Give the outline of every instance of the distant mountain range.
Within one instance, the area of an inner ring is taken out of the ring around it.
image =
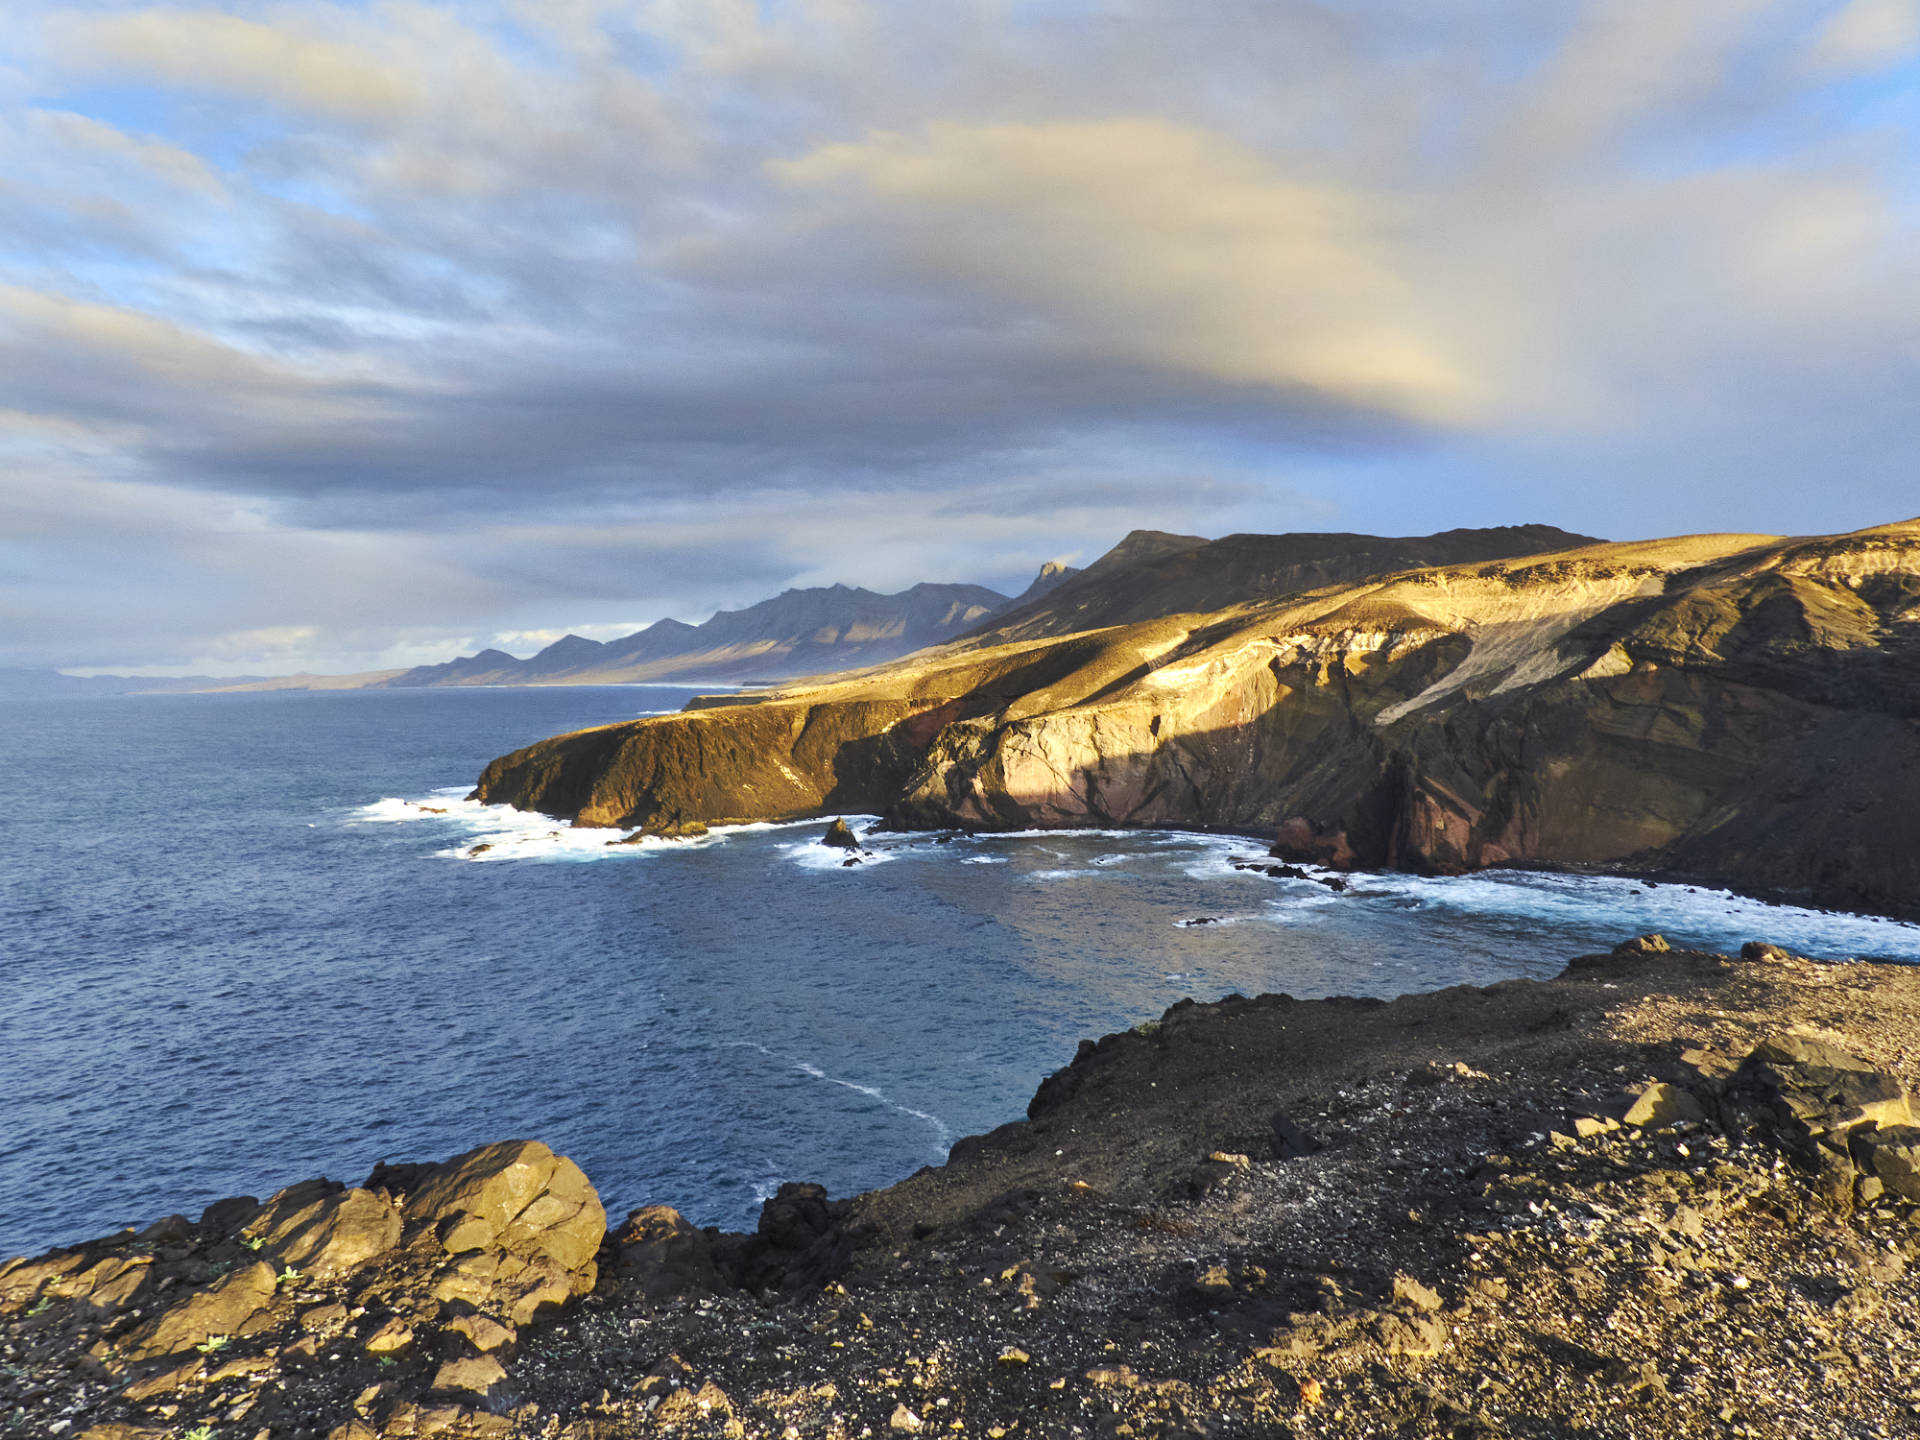
[[[75,677],[54,670],[0,669],[0,696],[68,696],[187,692],[744,681],[785,679],[874,665],[953,639],[1007,611],[1029,605],[1080,572],[1049,561],[1024,593],[1013,598],[979,585],[922,583],[892,596],[843,585],[794,589],[739,611],[721,611],[699,626],[667,618],[625,637],[600,643],[571,633],[524,660],[495,648],[434,665],[342,675],[145,678],[124,676]]]
[[[722,611],[698,626],[667,618],[631,635],[601,643],[570,634],[523,661],[495,648],[438,665],[419,667],[378,683],[390,688],[465,685],[589,684],[722,680],[779,679],[869,666],[956,638],[1010,608],[1032,603],[1078,571],[1048,564],[1025,593],[1015,599],[978,585],[922,583],[892,596],[843,585],[791,590],[740,611]]]
[[[844,585],[790,590],[742,610],[719,612],[698,626],[667,618],[625,637],[600,642],[571,633],[524,660],[496,648],[433,665],[350,675],[150,679],[117,676],[71,677],[52,671],[0,670],[0,695],[67,695],[181,692],[655,683],[773,682],[871,667],[938,645],[977,647],[1040,639],[1185,613],[1207,612],[1396,571],[1557,551],[1594,542],[1547,525],[1454,530],[1421,537],[1392,538],[1340,533],[1233,535],[1218,539],[1136,530],[1083,571],[1049,562],[1017,598],[977,585],[921,583],[891,596]]]

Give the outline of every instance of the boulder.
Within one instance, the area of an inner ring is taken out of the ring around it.
[[[590,1271],[606,1230],[605,1213],[595,1189],[576,1165],[537,1141],[507,1141],[478,1148],[438,1166],[409,1198],[406,1215],[408,1222],[433,1227],[447,1253],[456,1254],[497,1248],[529,1260],[546,1259],[574,1276]],[[592,1289],[591,1275],[577,1293]]]
[[[346,1189],[320,1179],[292,1186],[275,1194],[242,1233],[250,1241],[259,1239],[261,1258],[320,1276],[350,1272],[391,1250],[401,1240],[402,1216],[389,1201],[362,1188]]]
[[[456,1317],[447,1328],[464,1336],[478,1353],[489,1354],[512,1345],[518,1339],[515,1329],[480,1314],[468,1314]]]
[[[1612,954],[1619,956],[1629,956],[1668,953],[1673,949],[1670,943],[1659,933],[1649,933],[1620,943],[1614,947]]]
[[[856,1238],[847,1225],[847,1202],[830,1202],[823,1186],[788,1181],[764,1204],[756,1232],[752,1236],[726,1237],[715,1248],[715,1266],[730,1283],[746,1289],[799,1291],[815,1289],[838,1276],[848,1265]]]
[[[1293,816],[1281,824],[1268,854],[1278,859],[1318,864],[1334,869],[1345,870],[1355,868],[1357,856],[1346,831],[1336,826],[1318,824],[1303,816]]]
[[[34,1260],[16,1258],[0,1269],[0,1315],[28,1308],[43,1292],[57,1288],[62,1279],[86,1265],[86,1255],[82,1250],[54,1252]]]
[[[1698,1099],[1689,1091],[1679,1086],[1663,1082],[1657,1082],[1647,1086],[1634,1101],[1622,1119],[1628,1125],[1645,1129],[1666,1129],[1680,1124],[1700,1121],[1706,1118],[1706,1111]]]
[[[591,1261],[580,1271],[568,1271],[546,1256],[526,1260],[510,1255],[503,1258],[488,1297],[494,1307],[504,1313],[515,1327],[528,1326],[542,1311],[561,1308],[571,1299],[591,1290],[597,1276],[597,1267]]]
[[[65,1292],[96,1312],[113,1312],[128,1306],[142,1291],[151,1272],[153,1257],[149,1255],[108,1257],[76,1276],[65,1288]]]
[[[671,1207],[658,1205],[634,1210],[613,1237],[615,1273],[621,1284],[650,1302],[681,1295],[714,1294],[724,1287],[714,1263],[710,1238]]]
[[[829,826],[820,843],[826,846],[852,851],[859,848],[858,838],[852,829],[843,818],[836,818]]]
[[[1438,1293],[1415,1278],[1404,1273],[1394,1275],[1391,1285],[1392,1297],[1395,1303],[1423,1313],[1437,1312],[1441,1307],[1442,1301]]]
[[[127,1358],[135,1361],[177,1354],[199,1345],[211,1337],[241,1333],[271,1304],[276,1288],[276,1273],[265,1263],[256,1261],[238,1267],[204,1290],[188,1295],[134,1334],[126,1350]]]
[[[1767,1123],[1789,1142],[1801,1146],[1832,1137],[1834,1149],[1845,1151],[1844,1137],[1859,1126],[1871,1124],[1884,1128],[1911,1125],[1915,1119],[1905,1087],[1896,1076],[1875,1070],[1868,1062],[1834,1044],[1803,1035],[1789,1034],[1771,1038],[1758,1044],[1728,1084],[1730,1102],[1746,1117]]]

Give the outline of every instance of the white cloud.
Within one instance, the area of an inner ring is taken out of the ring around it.
[[[1889,66],[1911,55],[1920,45],[1920,0],[1849,0],[1820,31],[1814,49],[1814,59],[1820,66],[1839,71],[1873,70]]]

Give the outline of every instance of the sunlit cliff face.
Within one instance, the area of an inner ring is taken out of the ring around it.
[[[1423,529],[1532,519],[1611,536],[1729,528],[1820,534],[1905,513],[1920,314],[1913,112],[1920,0],[1707,0],[1676,6],[1500,0],[1490,5],[950,4],[433,3],[21,3],[0,80],[0,601],[7,662],[334,671],[440,660],[527,632],[617,635],[667,613],[689,620],[796,585],[964,580],[1013,589],[1045,558],[1089,558],[1128,530]]]

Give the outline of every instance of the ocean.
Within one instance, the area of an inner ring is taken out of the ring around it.
[[[0,840],[0,1258],[321,1175],[357,1183],[378,1160],[438,1159],[497,1138],[538,1137],[583,1165],[615,1218],[640,1204],[671,1203],[698,1223],[747,1228],[780,1180],[818,1180],[838,1195],[889,1183],[942,1158],[953,1139],[1018,1118],[1042,1076],[1070,1060],[1077,1041],[1152,1019],[1181,996],[1379,994],[1556,973],[1569,958],[1647,931],[1722,949],[1759,937],[1814,955],[1920,960],[1920,926],[1772,906],[1714,891],[1625,880],[1498,872],[1456,879],[1356,875],[1348,892],[1234,869],[1264,850],[1256,840],[1162,832],[1035,833],[1007,836],[874,835],[861,866],[818,844],[823,822],[736,827],[697,841],[608,847],[610,836],[463,800],[487,759],[548,734],[678,706],[689,692],[659,686],[192,695],[0,702],[13,760]]]

